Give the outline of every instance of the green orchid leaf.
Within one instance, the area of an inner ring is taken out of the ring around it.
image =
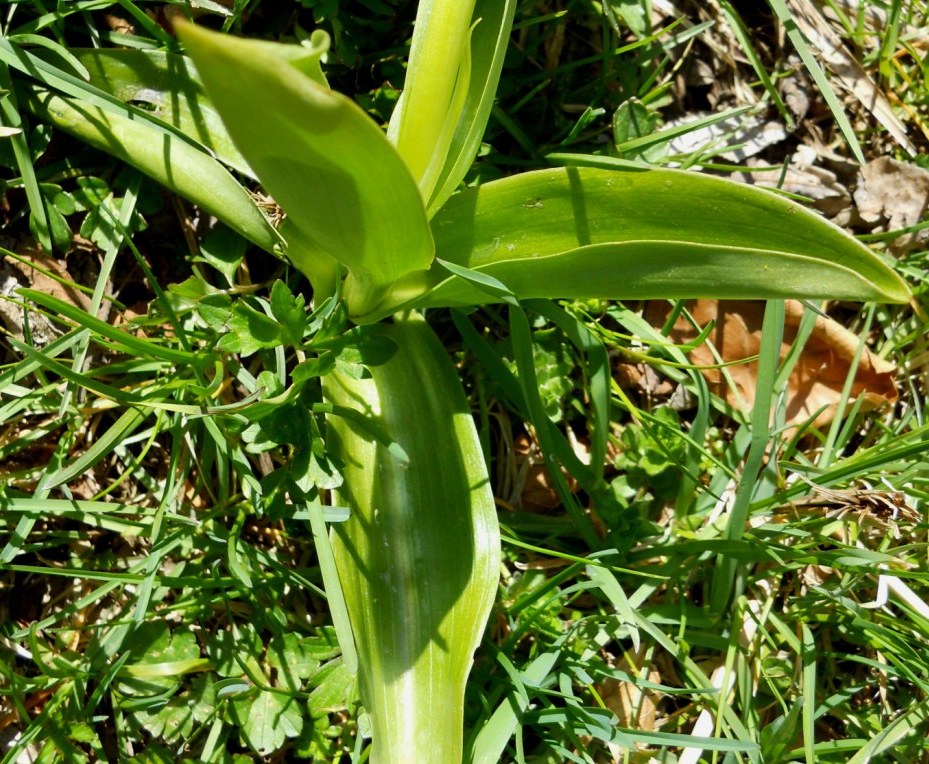
[[[278,43],[265,40],[255,39],[249,40],[249,44],[255,54],[266,55],[271,58],[278,58],[281,62],[285,62],[322,87],[328,88],[329,84],[322,70],[321,61],[330,48],[330,37],[325,31],[318,29],[313,31],[309,39],[300,45]]]
[[[388,134],[418,185],[424,200],[430,199],[446,160],[470,87],[470,34],[475,0],[421,0],[418,6],[403,92],[391,118]]]
[[[477,155],[493,104],[513,21],[516,4],[515,0],[478,0],[473,17],[475,22],[470,41],[470,75],[465,96],[450,143],[446,151],[445,160],[427,207],[430,217],[438,210],[458,187]]]
[[[306,275],[313,287],[315,304],[320,305],[325,299],[334,295],[339,284],[341,267],[339,262],[322,249],[319,244],[309,238],[295,223],[293,218],[287,216],[280,226],[279,231],[286,241],[286,254],[288,258],[300,272]]]
[[[354,102],[328,89],[297,66],[276,46],[212,33],[185,23],[177,29],[232,137],[261,182],[286,213],[301,239],[315,244],[350,270],[343,290],[351,312],[363,312],[379,303],[388,284],[404,275],[427,268],[433,258],[433,243],[419,192],[403,160],[374,122]]]
[[[217,160],[176,136],[159,130],[146,121],[133,119],[129,114],[125,115],[39,90],[29,91],[22,89],[21,95],[22,104],[31,112],[43,120],[91,145],[132,165],[225,223],[247,239],[269,252],[280,254],[282,248],[281,238],[248,193]]]
[[[638,299],[706,297],[727,298],[818,298],[906,302],[910,294],[903,280],[880,258],[837,227],[795,203],[770,192],[707,175],[671,170],[610,170],[576,167],[544,170],[497,181],[452,197],[432,222],[438,258],[496,278],[521,299],[541,297]],[[404,306],[462,306],[488,302],[487,291],[437,265],[426,274],[401,280],[378,310],[358,320],[375,320]]]
[[[357,649],[362,700],[372,720],[372,763],[381,764],[400,762],[444,763],[461,761],[465,679],[491,610],[499,576],[500,540],[493,497],[478,435],[456,370],[440,341],[424,321],[414,317],[383,326],[385,335],[398,346],[386,363],[371,367],[371,377],[363,380],[336,371],[323,379],[324,398],[340,411],[356,411],[356,418],[329,416],[328,450],[342,460],[344,484],[334,492],[334,503],[351,508],[350,518],[333,529],[333,549]],[[406,452],[409,462],[398,462],[383,441],[355,419],[361,416],[394,439]]]
[[[211,151],[223,163],[254,179],[254,173],[233,143],[219,115],[208,98],[191,61],[183,56],[162,51],[123,49],[85,49],[73,51],[77,60],[88,72],[88,82],[123,101],[144,109],[147,115],[175,128]]]

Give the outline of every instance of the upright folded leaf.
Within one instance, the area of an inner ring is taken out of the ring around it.
[[[344,483],[335,500],[351,508],[351,517],[334,530],[334,551],[357,648],[363,702],[372,719],[373,763],[459,764],[462,754],[463,699],[466,677],[489,615],[499,575],[500,541],[495,508],[479,440],[455,369],[436,336],[422,319],[401,320],[385,329],[399,349],[387,363],[371,369],[372,379],[358,380],[335,372],[324,378],[324,394],[329,401],[370,417],[376,429],[399,443],[409,456],[409,466],[402,464],[368,430],[342,418],[331,416],[328,449],[343,460]]]
[[[470,76],[470,30],[475,0],[421,0],[418,8],[403,94],[392,116],[388,134],[419,185],[424,201],[429,202],[444,165],[468,92]]]
[[[427,212],[431,215],[441,207],[458,186],[473,163],[479,148],[493,104],[511,31],[517,0],[478,0],[474,10],[475,25],[470,38],[470,71],[464,99],[459,113],[453,116],[457,121],[445,154],[444,160],[430,198],[427,202]]]
[[[905,282],[875,254],[834,225],[797,204],[768,191],[698,173],[669,170],[611,170],[578,167],[543,170],[496,181],[454,196],[432,220],[437,258],[495,277],[520,298],[547,297],[582,298],[819,298],[905,302],[910,296]],[[487,303],[487,292],[436,264],[429,272],[401,280],[378,311],[361,319],[374,320],[405,305],[420,307]]]
[[[284,210],[304,240],[311,241],[349,269],[345,292],[351,312],[370,310],[378,303],[387,284],[403,275],[427,268],[433,256],[433,243],[418,190],[405,164],[380,129],[350,100],[320,84],[315,77],[308,75],[301,47],[237,39],[184,24],[177,28],[215,105],[235,143],[268,192]]]

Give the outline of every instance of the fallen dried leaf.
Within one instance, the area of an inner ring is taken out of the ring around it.
[[[906,128],[896,115],[886,95],[877,86],[855,57],[850,53],[818,8],[808,0],[786,0],[791,10],[791,16],[804,36],[808,39],[821,58],[835,74],[844,87],[854,95],[860,102],[888,132],[899,145],[912,156],[918,151],[906,134]]]
[[[641,688],[633,683],[611,678],[597,685],[597,691],[604,703],[619,718],[620,726],[647,731],[654,731],[660,726],[658,722],[658,702],[660,695],[656,691]],[[629,658],[624,657],[617,667],[631,676],[642,676],[641,668],[631,664]],[[645,679],[654,684],[659,684],[665,679],[654,665],[649,665]],[[618,746],[612,747],[614,752],[614,761],[624,761],[623,754],[629,753]],[[639,665],[644,658],[644,650],[640,650],[631,657]]]
[[[741,162],[764,151],[771,146],[783,141],[788,137],[785,127],[779,120],[765,120],[753,115],[738,115],[715,123],[691,130],[670,140],[667,145],[668,154],[688,155],[700,151],[706,151],[712,147],[734,145],[738,147],[719,154],[720,158],[730,162]],[[676,128],[701,121],[711,116],[709,112],[690,113],[684,118],[667,122],[663,129]]]
[[[786,421],[787,425],[799,425],[814,417],[813,426],[820,427],[830,422],[837,414],[842,391],[860,342],[859,337],[832,319],[818,317],[812,332],[787,382]],[[689,306],[691,315],[701,327],[714,320],[715,326],[708,338],[724,363],[735,362],[757,355],[760,347],[764,303],[755,301],[729,301],[697,300]],[[867,411],[896,401],[895,366],[864,348],[858,363],[849,403],[861,399],[862,410]],[[706,368],[702,372],[715,392],[724,396],[733,407],[748,411],[754,402],[757,386],[757,362],[747,362],[730,366],[726,369],[734,384],[734,390],[727,385],[722,369]],[[804,309],[800,302],[787,300],[784,336],[780,355],[783,360],[793,345]],[[684,316],[675,323],[670,338],[677,343],[692,342],[699,331]],[[706,343],[694,349],[689,358],[698,366],[713,366],[719,361]],[[654,325],[660,325],[667,313],[667,306],[660,303],[650,303],[648,317]]]
[[[124,35],[134,35],[136,30],[134,25],[126,19],[113,14],[104,14],[104,20],[109,27],[114,33]]]
[[[531,512],[542,512],[549,511],[561,506],[561,500],[553,483],[550,472],[544,463],[544,458],[536,441],[524,434],[520,434],[514,441],[514,453],[516,457],[517,474],[515,503],[522,506],[524,510]],[[573,436],[570,441],[576,453],[583,458],[587,457],[585,449]],[[576,481],[566,474],[571,491],[577,490]]]
[[[880,157],[861,168],[858,185],[854,193],[854,200],[857,206],[859,215],[864,222],[873,226],[874,230],[885,231],[913,226],[921,221],[929,207],[929,172],[914,165],[897,161],[888,157]],[[890,245],[894,253],[901,254],[916,247],[925,246],[929,239],[929,230],[920,230],[898,237]]]
[[[731,178],[768,188],[777,188],[784,192],[804,197],[812,201],[812,205],[829,217],[833,218],[851,207],[851,197],[846,188],[839,181],[835,173],[815,164],[818,157],[809,147],[803,146],[792,157],[785,172],[781,168],[757,170],[733,172]]]
[[[79,289],[64,263],[45,253],[35,246],[28,244],[17,247],[17,259],[7,256],[0,261],[0,322],[18,339],[23,340],[25,318],[16,291],[21,287],[27,287],[44,292],[78,307],[86,311],[90,309],[90,299]],[[61,332],[47,319],[38,312],[30,314],[30,328],[34,342],[39,345],[46,344]]]
[[[617,382],[623,389],[636,388],[649,396],[662,398],[670,396],[675,388],[674,383],[666,377],[662,376],[654,367],[646,363],[624,363],[616,364],[613,375]]]

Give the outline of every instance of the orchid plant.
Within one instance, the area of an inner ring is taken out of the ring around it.
[[[560,157],[563,164],[464,189],[463,181],[480,147],[511,31],[516,0],[422,0],[419,5],[403,92],[385,133],[353,100],[330,89],[322,69],[330,40],[318,30],[302,46],[238,39],[182,22],[177,31],[197,70],[182,59],[185,86],[176,102],[199,105],[200,116],[175,108],[174,128],[156,125],[160,142],[147,146],[130,137],[149,116],[127,121],[108,107],[119,89],[100,84],[98,103],[80,109],[64,95],[37,92],[24,97],[34,112],[133,163],[202,205],[262,247],[281,252],[310,279],[316,304],[340,302],[356,325],[382,324],[377,332],[397,346],[392,356],[360,377],[335,368],[323,378],[323,396],[331,408],[327,447],[342,465],[342,483],[331,499],[352,513],[331,531],[336,574],[326,584],[333,603],[344,602],[347,623],[336,622],[348,661],[356,655],[361,699],[372,721],[372,762],[459,762],[463,755],[463,699],[467,675],[494,601],[500,565],[500,538],[488,469],[457,370],[422,313],[428,309],[507,302],[516,344],[529,337],[522,303],[532,298],[823,298],[906,302],[908,287],[877,256],[836,227],[779,195],[703,174],[638,166],[590,156]],[[257,179],[287,215],[279,233],[261,217],[204,145],[218,158]],[[589,468],[594,484],[607,433],[601,427]],[[520,377],[526,399],[532,401],[531,353]],[[114,66],[96,54],[81,61],[92,71]],[[198,129],[216,112],[224,124]]]

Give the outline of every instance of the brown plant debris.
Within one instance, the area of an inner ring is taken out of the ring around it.
[[[704,299],[689,303],[689,311],[699,328],[715,321],[707,341],[690,352],[692,362],[702,367],[717,367],[721,362],[732,365],[725,368],[701,368],[714,392],[722,396],[735,408],[748,411],[754,403],[757,386],[757,360],[739,362],[756,356],[760,348],[764,303],[759,301],[719,301]],[[800,425],[813,418],[812,426],[825,426],[837,415],[844,386],[860,343],[859,337],[834,320],[819,316],[787,383],[786,421],[787,425]],[[897,401],[897,390],[894,381],[897,367],[865,348],[861,351],[848,404],[861,399],[862,411],[868,411]],[[783,360],[795,342],[804,308],[801,302],[786,301],[785,327],[780,356]],[[700,330],[683,314],[674,325],[670,337],[676,343],[693,342]],[[660,325],[668,312],[667,304],[650,303],[647,316],[654,325]],[[726,379],[727,374],[732,382],[731,386]]]
[[[877,231],[891,231],[916,225],[923,219],[929,206],[929,172],[914,165],[897,161],[888,157],[881,157],[870,162],[861,168],[854,198],[860,219]],[[929,230],[921,230],[901,235],[889,245],[897,255],[918,247],[924,247],[929,240]]]

